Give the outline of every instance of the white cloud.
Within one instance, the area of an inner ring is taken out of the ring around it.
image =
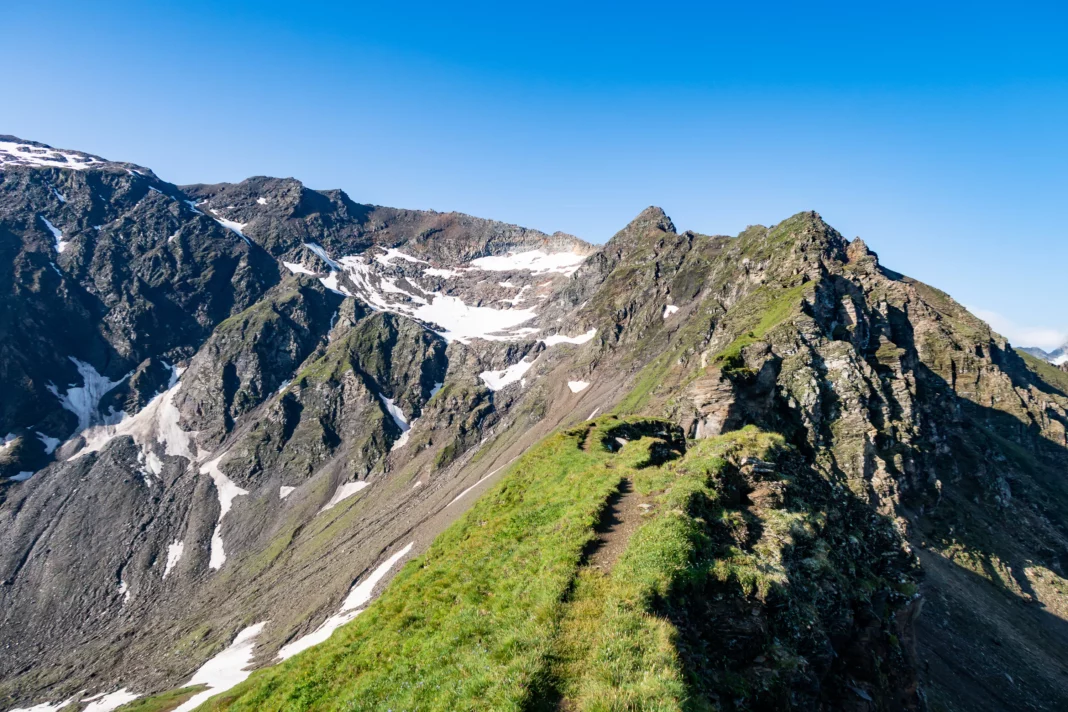
[[[1068,331],[1050,327],[1022,325],[997,312],[978,308],[968,307],[971,312],[988,323],[992,329],[1006,337],[1015,346],[1037,347],[1047,351],[1051,351],[1068,344]]]

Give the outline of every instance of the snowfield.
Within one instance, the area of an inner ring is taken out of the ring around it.
[[[527,252],[510,253],[504,256],[492,256],[475,259],[470,262],[471,266],[482,270],[503,272],[528,271],[536,275],[551,273],[570,275],[574,273],[585,260],[585,256],[570,252],[546,253],[541,250],[532,250]]]

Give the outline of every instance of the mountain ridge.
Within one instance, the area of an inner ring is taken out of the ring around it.
[[[1006,710],[1066,699],[1067,682],[1054,664],[1064,626],[1045,623],[1044,610],[1062,611],[1068,376],[1020,352],[944,294],[882,266],[862,240],[847,241],[815,212],[723,237],[678,231],[663,210],[650,206],[602,246],[459,214],[397,210],[353,203],[342,191],[311,191],[292,179],[254,178],[238,183],[176,187],[116,164],[81,169],[0,164],[0,249],[11,255],[12,292],[3,297],[7,351],[0,351],[2,385],[17,396],[0,412],[0,626],[14,647],[0,657],[0,694],[10,703],[68,698],[92,680],[93,691],[174,691],[242,631],[262,625],[249,645],[258,666],[353,616],[344,601],[399,552],[418,557],[456,534],[459,521],[484,491],[514,487],[514,463],[570,429],[600,416],[658,419],[687,440],[684,451],[723,446],[749,426],[782,444],[710,469],[714,489],[705,494],[745,524],[702,536],[725,537],[723,548],[697,546],[708,566],[741,572],[776,571],[767,587],[749,587],[744,576],[706,579],[699,568],[686,575],[754,615],[752,657],[718,650],[715,665],[676,648],[684,660],[676,698],[732,709],[820,705],[923,709],[925,695],[897,696],[874,669],[910,690],[925,690],[933,706],[980,709],[979,693]],[[908,554],[904,596],[892,579],[841,584],[843,595],[813,633],[794,632],[784,656],[762,631],[794,625],[778,608],[813,605],[804,588],[823,580],[761,530],[797,537],[798,551],[822,541],[861,542],[857,557]],[[824,522],[790,477],[828,488],[827,503],[846,497],[863,519]],[[965,599],[1005,629],[1006,651],[975,634],[976,623],[955,618]],[[716,645],[708,630],[690,625],[692,599],[666,617],[687,646]],[[829,648],[853,673],[840,678],[840,668],[769,669],[752,658],[819,661]],[[536,668],[557,677],[555,692],[584,709],[596,700],[564,669]],[[778,529],[784,502],[803,508],[807,534]],[[1025,687],[1006,692],[987,673],[994,660]],[[71,314],[72,336],[55,333],[52,314]],[[991,524],[1012,513],[1018,532],[990,533]],[[601,586],[589,571],[571,570],[575,586]],[[255,676],[235,695],[304,662]],[[810,696],[793,700],[781,692],[802,684]],[[322,642],[294,660],[315,661]],[[71,545],[91,541],[91,558]],[[94,522],[102,502],[113,516]]]

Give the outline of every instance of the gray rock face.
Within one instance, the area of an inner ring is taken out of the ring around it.
[[[1057,611],[1068,543],[1059,477],[1068,465],[1068,382],[1053,367],[1028,360],[941,292],[886,270],[862,241],[848,242],[812,212],[731,238],[678,231],[661,209],[648,208],[600,249],[558,232],[553,235],[459,214],[403,210],[355,203],[341,191],[313,191],[291,179],[256,177],[237,184],[173,186],[140,167],[0,136],[0,566],[0,703],[19,704],[126,687],[145,694],[178,686],[246,626],[269,620],[257,639],[256,664],[264,664],[339,611],[352,586],[409,543],[417,553],[482,491],[478,488],[550,431],[609,411],[671,417],[694,439],[754,424],[784,434],[839,493],[895,525],[863,544],[867,556],[922,550],[941,578],[926,595],[956,606],[964,589],[988,604],[986,588],[961,586],[941,561],[986,561],[985,572],[1043,570],[1033,596]],[[855,640],[864,621],[894,615],[865,595],[838,595],[855,603],[832,640]],[[1012,670],[1037,691],[1020,705],[1062,700],[1068,685],[1052,663],[1049,671]],[[967,641],[974,662],[994,654],[961,629],[948,641],[926,629],[920,617],[918,645],[933,656]],[[827,661],[846,657],[858,671],[878,669],[875,653],[857,646],[819,653]],[[1004,516],[1026,524],[1025,531],[983,534]],[[998,585],[1023,587],[1011,573]],[[1037,654],[1056,658],[1044,642]]]

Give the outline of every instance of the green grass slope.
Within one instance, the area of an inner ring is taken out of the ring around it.
[[[204,710],[700,710],[788,707],[800,687],[802,704],[858,694],[879,696],[908,685],[900,676],[903,643],[896,638],[894,616],[911,594],[911,561],[878,517],[823,480],[816,481],[781,437],[750,428],[686,446],[677,427],[660,419],[607,417],[548,437],[518,460],[499,482],[421,556],[408,563],[374,605],[324,643],[279,665],[260,670],[239,686],[206,702]],[[615,560],[608,567],[590,565],[603,533],[603,517],[624,485],[641,501],[639,522]],[[848,644],[858,615],[865,619],[863,664],[826,657],[831,639]]]

